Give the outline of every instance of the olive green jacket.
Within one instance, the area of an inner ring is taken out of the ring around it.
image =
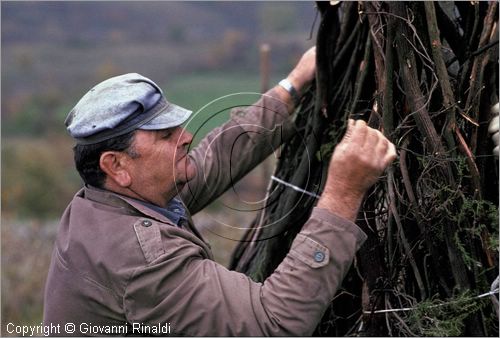
[[[59,335],[146,335],[163,334],[201,336],[215,336],[310,335],[321,318],[352,262],[355,253],[365,239],[365,234],[353,223],[330,213],[323,209],[316,208],[294,241],[290,252],[273,274],[262,283],[256,283],[243,274],[228,270],[214,261],[210,248],[191,223],[178,227],[164,216],[134,200],[108,191],[85,187],[76,194],[61,219],[46,285],[44,309],[44,325],[60,325]],[[198,169],[197,175],[179,195],[192,215],[196,213],[230,187],[231,183],[240,178],[260,162],[275,148],[293,133],[293,127],[284,104],[278,101],[275,91],[271,90],[252,106],[234,110],[232,119],[223,126],[210,133],[190,154]]]

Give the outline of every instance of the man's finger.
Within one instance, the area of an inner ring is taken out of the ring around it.
[[[387,166],[391,163],[397,158],[397,154],[395,145],[391,142],[389,142],[388,148],[384,158],[385,160],[385,166]]]
[[[493,114],[497,114],[498,116],[499,112],[499,103],[496,103],[493,107],[492,105],[491,111]]]
[[[356,120],[352,128],[352,131],[351,142],[356,145],[360,147],[362,147],[364,143],[366,136],[368,132],[368,128],[366,122],[362,120]]]
[[[376,130],[370,128],[366,128],[367,130],[365,137],[363,141],[362,147],[367,149],[371,149],[375,150],[379,142],[384,138],[382,134]]]
[[[375,154],[380,154],[380,156],[384,156],[386,154],[389,147],[389,143],[390,143],[379,131],[379,137],[377,141],[375,152]]]
[[[491,121],[488,128],[489,133],[494,133],[498,131],[499,129],[499,116],[495,116]]]
[[[496,132],[496,133],[492,135],[492,140],[495,145],[499,145],[500,133],[498,132]]]
[[[351,119],[348,119],[347,127],[346,131],[342,140],[346,140],[350,138],[352,134],[354,125],[355,124],[355,120]]]

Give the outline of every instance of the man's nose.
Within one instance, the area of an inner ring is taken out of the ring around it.
[[[185,146],[189,145],[192,141],[193,140],[193,136],[190,132],[183,128],[182,128],[180,137],[178,142],[181,146]]]

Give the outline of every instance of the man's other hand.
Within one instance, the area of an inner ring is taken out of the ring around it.
[[[314,46],[304,53],[296,66],[288,76],[287,78],[298,92],[302,94],[307,86],[311,83],[315,76],[316,68],[316,47]]]
[[[396,157],[396,148],[380,131],[371,128],[362,120],[349,120],[346,133],[335,149],[329,165],[328,174],[325,188],[318,203],[318,207],[324,208],[338,215],[348,219],[354,221],[365,193],[378,179],[385,169]]]
[[[491,135],[492,133],[492,140],[494,144],[493,154],[498,158],[499,156],[499,136],[500,138],[499,129],[499,103],[496,103],[491,109],[492,114],[495,115],[490,122],[488,130]]]

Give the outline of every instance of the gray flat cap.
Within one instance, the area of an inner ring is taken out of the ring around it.
[[[100,83],[85,94],[67,116],[65,124],[70,135],[75,138],[78,144],[93,144],[122,135],[136,129],[155,130],[165,129],[179,126],[188,119],[193,112],[168,102],[165,98],[161,89],[151,80],[136,73],[130,73],[111,78]]]

